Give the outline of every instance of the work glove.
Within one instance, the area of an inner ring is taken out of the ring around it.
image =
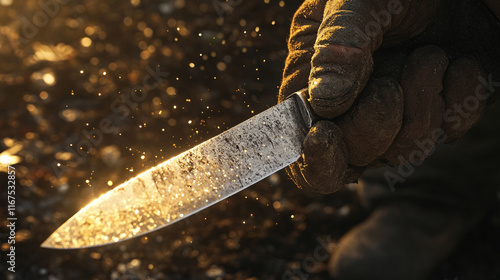
[[[329,266],[331,274],[338,280],[385,279],[424,280],[439,262],[446,258],[469,230],[481,220],[490,205],[498,201],[500,141],[497,131],[500,123],[500,105],[492,105],[478,126],[461,138],[478,120],[485,109],[500,93],[500,26],[496,18],[478,1],[469,0],[451,1],[326,1],[305,1],[294,17],[289,42],[289,48],[279,100],[296,91],[308,86],[312,109],[323,119],[312,127],[304,142],[304,156],[289,167],[288,172],[297,185],[311,191],[330,193],[364,173],[356,187],[360,198],[372,211],[368,219],[351,230],[342,238],[334,251]],[[424,163],[420,162],[432,152],[436,142],[454,143],[440,146]],[[470,280],[492,276],[468,275]],[[368,170],[383,165],[396,166]]]
[[[451,142],[463,135],[479,120],[485,107],[491,100],[489,88],[493,70],[500,65],[499,54],[499,26],[494,17],[480,2],[471,0],[452,1],[356,0],[352,1],[332,0],[305,0],[293,18],[288,46],[289,53],[286,62],[279,97],[280,102],[290,94],[307,87],[313,111],[322,119],[313,125],[303,143],[303,156],[287,169],[290,176],[299,187],[315,192],[332,193],[347,183],[353,182],[368,168],[422,161],[432,152],[437,142]]]

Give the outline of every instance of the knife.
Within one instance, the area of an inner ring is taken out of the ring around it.
[[[307,100],[307,89],[293,94],[281,103],[272,107],[232,128],[136,176],[104,194],[83,208],[56,230],[41,246],[47,248],[67,249],[92,247],[114,243],[136,237],[172,224],[198,212],[252,185],[294,162],[301,156],[301,147],[306,135],[316,118]]]

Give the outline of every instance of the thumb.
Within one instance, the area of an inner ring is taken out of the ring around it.
[[[398,0],[386,0],[382,1],[368,0],[354,0],[348,1],[328,0],[325,6],[322,22],[319,28],[314,48],[314,54],[311,61],[312,65],[309,80],[309,86],[310,100],[313,110],[322,117],[331,119],[345,112],[352,104],[368,80],[373,66],[372,53],[381,46],[383,36],[393,25],[401,22],[409,7],[408,0],[404,4]]]

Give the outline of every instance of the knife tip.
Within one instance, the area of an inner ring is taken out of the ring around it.
[[[40,246],[42,248],[51,249],[55,249],[56,247],[55,248],[52,244],[51,246],[52,241],[51,243],[51,239],[50,237],[46,239]]]
[[[50,249],[69,249],[66,247],[62,246],[62,244],[55,241],[54,237],[55,236],[51,235],[40,245],[41,248]]]

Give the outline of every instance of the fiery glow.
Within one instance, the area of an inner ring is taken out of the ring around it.
[[[20,156],[14,155],[22,149],[22,145],[20,144],[16,144],[10,148],[0,153],[0,167],[4,168],[4,170],[6,166],[13,165],[19,163],[21,160]]]

